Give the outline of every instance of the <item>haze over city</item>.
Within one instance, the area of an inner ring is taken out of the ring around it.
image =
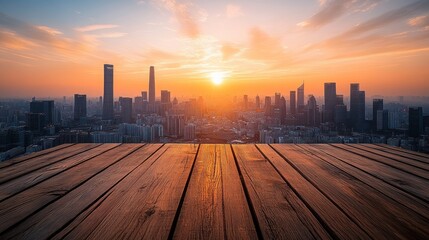
[[[142,89],[147,89],[149,66],[157,65],[157,89],[171,89],[173,96],[216,96],[249,94],[272,95],[274,91],[286,92],[305,82],[307,92],[318,96],[323,95],[323,82],[337,82],[337,92],[348,93],[351,82],[359,82],[369,96],[376,95],[390,96],[425,95],[429,92],[429,70],[426,65],[429,59],[429,1],[370,0],[356,1],[351,0],[263,1],[183,1],[175,0],[119,1],[0,1],[0,96],[4,98],[41,96],[46,97],[61,97],[83,92],[89,96],[101,96],[103,85],[103,64],[108,63],[115,65],[115,97],[138,95]]]

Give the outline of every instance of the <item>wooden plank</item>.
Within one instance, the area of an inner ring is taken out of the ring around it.
[[[410,159],[411,159],[428,164],[429,164],[429,155],[416,152],[418,154],[413,154],[415,153],[407,150],[404,150],[404,151],[400,148],[396,147],[392,147],[390,148],[383,145],[371,144],[361,144],[361,146],[363,146],[371,148],[376,149],[383,152],[390,153],[400,156]]]
[[[418,168],[414,166],[400,162],[384,157],[356,148],[343,144],[331,144],[331,145],[344,150],[363,157],[367,159],[381,163],[386,165],[392,168],[395,168],[399,170],[404,172],[404,175],[409,174],[409,175],[422,178],[426,180],[429,180],[429,173],[428,171],[424,169]]]
[[[338,168],[321,160],[318,156],[310,153],[295,145],[272,145],[289,163],[309,180],[314,185],[342,209],[374,239],[387,238],[387,239],[398,238],[404,238],[422,239],[429,235],[429,229],[427,229],[427,219],[411,211],[404,211],[405,207],[399,204],[395,201],[376,191],[370,188],[364,183]]]
[[[287,182],[301,198],[312,211],[329,231],[334,238],[344,239],[364,237],[368,238],[369,237],[363,229],[362,229],[337,207],[336,203],[332,201],[320,191],[308,180],[296,170],[268,145],[266,144],[257,144],[257,146],[265,156],[273,165]],[[276,148],[277,145],[272,145]]]
[[[29,173],[36,170],[57,162],[61,161],[69,157],[72,157],[82,152],[84,152],[94,148],[100,146],[100,144],[79,144],[63,149],[59,150],[50,154],[45,155],[37,158],[32,159],[28,161],[23,161],[5,168],[1,169],[0,174],[0,184],[1,184]]]
[[[130,144],[124,144],[111,151],[71,168],[68,170],[16,195],[0,203],[0,233],[1,233],[28,217],[69,192],[111,165],[119,161],[124,157],[131,153],[142,145]]]
[[[254,145],[232,145],[236,160],[243,178],[245,186],[251,205],[254,210],[263,238],[268,239],[311,239],[318,238],[327,239],[331,237],[312,213],[289,186],[276,171],[271,164],[258,150]]]
[[[1,162],[0,163],[0,169],[17,163],[45,155],[71,146],[75,144],[61,144],[63,145],[59,145],[52,148],[46,149],[41,151],[35,152],[25,155],[21,156],[11,159]]]
[[[258,239],[253,221],[235,164],[231,149],[228,145],[212,145],[207,144],[201,145],[186,193],[183,205],[181,209],[173,239]]]
[[[371,144],[374,145],[379,146],[387,149],[391,149],[396,151],[406,153],[411,155],[420,156],[425,158],[429,158],[429,154],[427,153],[418,152],[406,149],[399,147],[389,145],[385,144]]]
[[[368,159],[362,156],[351,153],[340,148],[337,148],[333,146],[324,144],[319,144],[318,148],[324,151],[328,152],[333,155],[340,160],[357,168],[397,188],[402,190],[415,197],[427,203],[429,200],[429,194],[427,190],[428,181],[418,177],[406,173],[402,171],[379,162]]]
[[[63,160],[39,169],[17,178],[11,180],[7,182],[0,185],[0,202],[7,198],[8,198],[41,182],[72,167],[88,160],[113,148],[120,144],[103,144],[103,145],[86,152],[83,152],[70,158],[65,159]]]
[[[189,144],[168,144],[160,150],[162,154],[161,156],[154,156],[149,159],[117,185],[109,196],[86,218],[69,232],[64,238],[67,239],[142,239],[166,239],[170,235],[170,231],[173,225],[173,221],[175,217],[193,166],[199,145]],[[149,162],[149,166],[142,166]]]
[[[382,180],[345,162],[341,161],[335,154],[335,153],[329,150],[322,150],[320,144],[298,144],[298,146],[307,151],[314,154],[322,160],[328,163],[333,165],[363,182],[370,188],[372,188],[377,191],[396,201],[404,206],[409,208],[409,210],[419,214],[424,217],[429,217],[429,208],[427,208],[427,203],[394,186],[393,186]]]
[[[112,193],[112,189],[127,176],[134,171],[159,149],[163,145],[157,144],[151,144],[139,149],[120,161],[115,163],[63,197],[59,199],[23,221],[6,233],[2,234],[1,238],[8,239],[19,239],[28,238],[47,239],[64,228],[68,227],[69,223],[81,215],[87,216],[87,210],[92,211],[98,206]]]
[[[347,145],[376,155],[391,159],[415,167],[428,171],[429,171],[429,164],[411,159],[395,154],[387,152],[385,152],[372,148],[366,146],[362,146],[357,144],[347,144]]]

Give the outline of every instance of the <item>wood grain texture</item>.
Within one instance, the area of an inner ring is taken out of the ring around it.
[[[63,144],[58,146],[40,151],[28,154],[11,159],[1,162],[0,163],[0,169],[6,167],[10,166],[17,163],[31,159],[40,157],[40,156],[55,152],[64,148],[70,147],[71,146],[75,144]]]
[[[429,164],[419,161],[398,155],[387,152],[380,151],[380,150],[365,146],[363,146],[355,144],[347,144],[347,146],[351,146],[356,148],[367,152],[372,154],[387,158],[406,164],[414,167],[422,169],[426,171],[429,171]]]
[[[381,156],[371,153],[367,151],[356,148],[354,148],[344,144],[331,144],[334,146],[339,148],[350,152],[354,154],[359,155],[365,158],[365,159],[375,161],[389,166],[389,167],[397,169],[404,172],[404,176],[408,174],[413,176],[422,178],[426,180],[429,180],[429,173],[427,170],[415,167],[406,163],[401,162],[390,159],[386,157]]]
[[[324,195],[313,183],[308,180],[295,169],[276,152],[269,146],[264,144],[257,144],[258,147],[273,164],[283,177],[295,190],[307,204],[308,207],[312,209],[322,222],[328,228],[335,238],[345,239],[352,238],[369,238],[365,230],[361,228],[354,222],[337,206],[336,202],[331,201],[329,196]],[[275,144],[271,146],[276,150],[284,155],[285,151],[290,158],[289,151],[288,151],[281,148],[282,145]],[[305,156],[300,156],[304,158],[305,160]]]
[[[87,218],[65,237],[65,239],[81,239],[85,238],[94,239],[104,239],[108,238],[113,239],[165,239],[169,236],[176,213],[196,156],[198,145],[188,144],[170,144],[161,149],[161,156],[153,156],[147,161],[150,165],[143,164],[137,169],[117,185],[113,191],[99,207]]]
[[[129,145],[123,145],[113,150],[76,166],[33,187],[11,197],[0,203],[0,238],[2,233],[6,230],[57,199],[63,196],[87,180],[114,163],[120,160],[142,145]]]
[[[336,167],[358,179],[366,184],[369,189],[373,189],[379,192],[396,201],[400,204],[408,209],[404,211],[414,211],[414,213],[419,214],[429,220],[429,208],[427,208],[427,203],[421,200],[394,186],[393,186],[382,180],[345,162],[341,161],[341,159],[337,158],[336,152],[329,146],[324,150],[321,144],[300,144],[299,147],[312,153],[318,157],[322,160]]]
[[[257,149],[254,145],[232,145],[240,169],[253,206],[264,238],[269,239],[328,239],[331,237],[316,218],[275,170],[270,163]]]
[[[421,239],[429,235],[429,231],[426,227],[427,220],[419,215],[411,211],[402,211],[403,207],[383,194],[372,190],[368,186],[351,175],[334,166],[323,161],[315,155],[295,145],[272,145],[311,182],[334,202],[370,235],[374,239],[386,238],[390,239],[395,238],[408,238]]]
[[[429,155],[421,153],[415,152],[410,151],[396,147],[391,147],[387,145],[366,144],[361,144],[361,146],[370,147],[368,148],[376,149],[382,152],[383,153],[390,153],[399,156],[403,157],[428,164],[429,164]]]
[[[35,236],[39,239],[44,239],[49,238],[59,230],[64,228],[67,224],[87,209],[89,209],[94,205],[98,205],[98,199],[104,199],[111,193],[111,189],[151,156],[155,152],[162,146],[158,144],[154,144],[143,147],[132,153],[122,160],[115,163],[63,197],[51,204],[19,224],[10,231],[2,235],[3,238],[20,239],[31,238]]]
[[[12,165],[2,169],[0,176],[0,184],[4,183],[13,179],[24,175],[41,168],[49,165],[63,160],[69,157],[72,157],[82,152],[84,152],[94,148],[100,146],[100,144],[81,144],[77,145],[74,145],[54,152],[50,154],[44,155],[38,158],[35,158],[30,161],[23,161]]]
[[[9,181],[0,185],[0,202],[7,198],[12,196],[43,181],[68,169],[83,162],[88,160],[113,148],[120,144],[104,144],[88,152],[84,152],[74,156],[74,157],[65,159],[63,160],[39,169]]]
[[[386,182],[414,196],[420,199],[425,202],[429,202],[429,192],[427,191],[428,181],[425,180],[419,177],[414,176],[398,169],[382,163],[363,157],[333,146],[323,144],[318,147],[325,150],[329,151],[339,159],[345,162]]]
[[[247,201],[242,188],[231,149],[228,145],[202,145],[200,148],[185,197],[176,228],[175,227],[174,239],[257,239],[257,235],[251,214],[247,205]]]

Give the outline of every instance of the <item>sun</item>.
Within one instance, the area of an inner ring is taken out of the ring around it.
[[[223,74],[225,73],[219,72],[212,72],[211,75],[211,80],[214,85],[219,85],[223,83],[225,75]]]

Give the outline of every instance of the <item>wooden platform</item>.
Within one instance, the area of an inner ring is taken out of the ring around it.
[[[326,145],[272,145],[260,144],[252,145],[132,144],[69,144],[0,163],[0,239],[200,239],[429,239],[429,156],[383,145]]]

